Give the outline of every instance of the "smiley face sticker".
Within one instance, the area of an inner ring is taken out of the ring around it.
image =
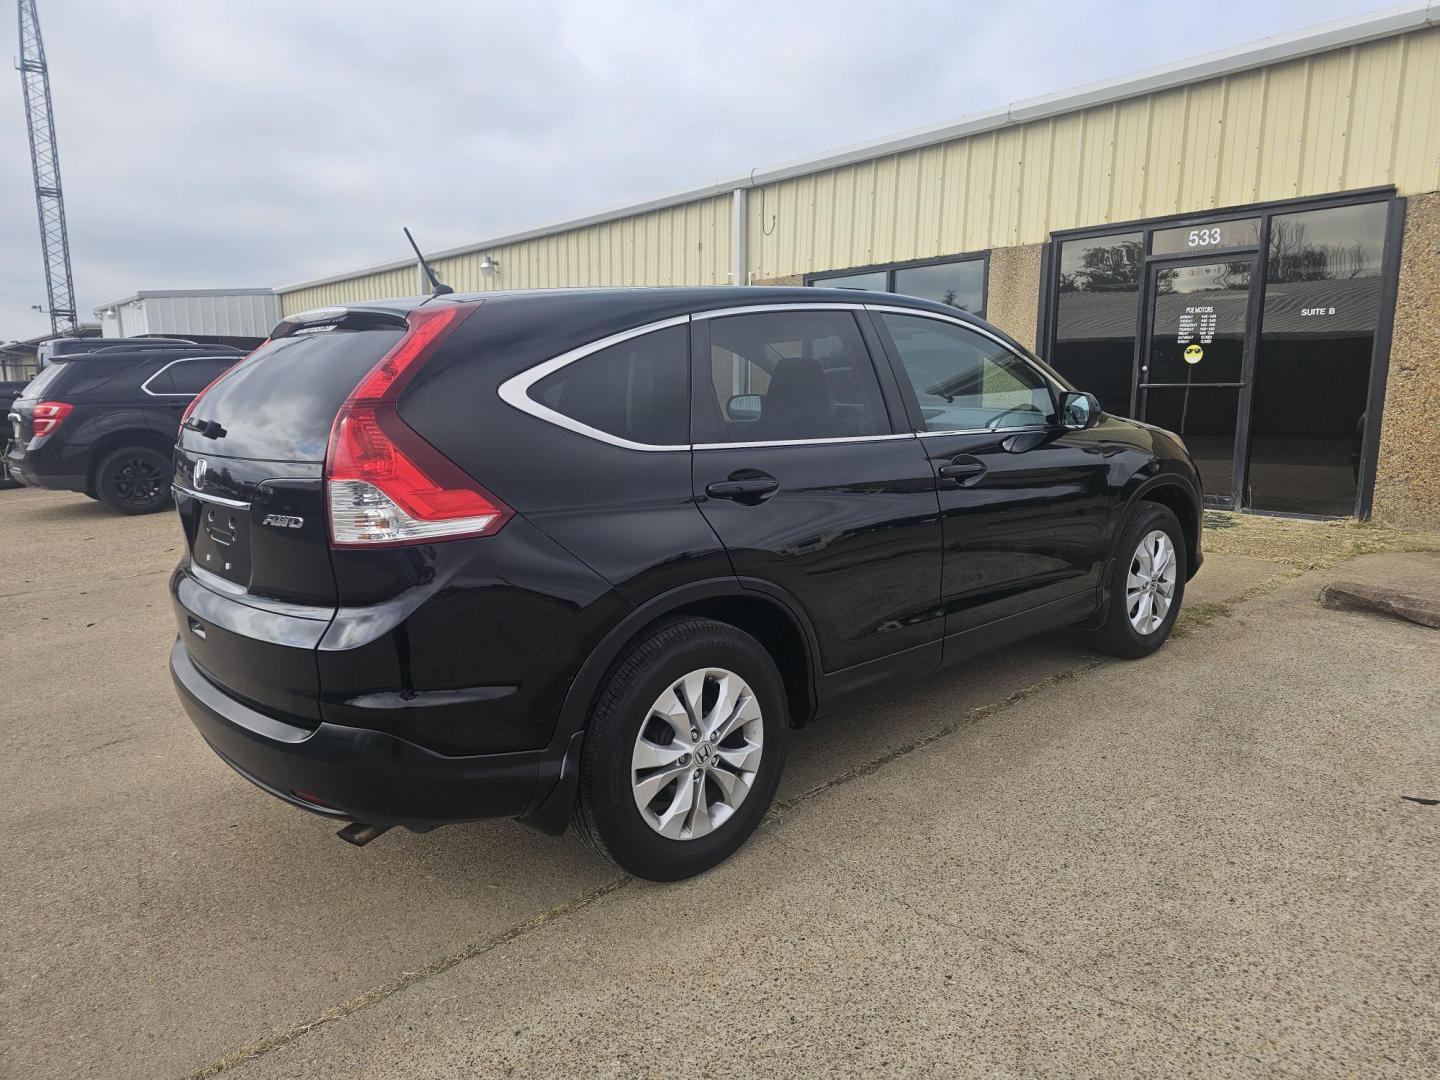
[[[1183,357],[1186,363],[1192,365],[1198,364],[1203,358],[1204,354],[1203,348],[1197,344],[1191,344],[1186,346],[1183,352]]]

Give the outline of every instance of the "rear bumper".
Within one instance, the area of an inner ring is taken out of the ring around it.
[[[203,676],[178,638],[171,651],[170,668],[182,705],[211,748],[239,774],[279,798],[318,814],[374,824],[405,826],[421,830],[443,824],[492,817],[519,817],[531,803],[543,772],[553,780],[559,764],[547,751],[466,756],[444,756],[384,732],[325,723],[313,728],[285,723],[250,708]]]
[[[83,492],[87,491],[87,477],[83,475],[50,474],[42,468],[38,469],[24,450],[13,447],[5,459],[5,463],[12,477],[24,486],[45,489]]]

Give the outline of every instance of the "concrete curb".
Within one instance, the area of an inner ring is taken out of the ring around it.
[[[1440,598],[1413,594],[1350,582],[1336,582],[1325,586],[1320,590],[1319,601],[1324,607],[1336,610],[1375,613],[1433,628],[1440,628]]]

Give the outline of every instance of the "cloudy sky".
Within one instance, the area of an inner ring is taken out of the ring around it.
[[[87,320],[93,307],[139,289],[272,286],[404,256],[401,224],[409,224],[427,249],[445,248],[695,186],[746,171],[1372,9],[1362,0],[1207,0],[1203,5],[1035,0],[887,0],[806,2],[730,0],[450,0],[444,3],[330,0],[39,0],[50,67],[79,309]],[[30,310],[45,294],[18,76],[11,76],[0,110],[0,341],[47,331],[49,319]],[[13,5],[4,5],[0,26],[14,35]]]

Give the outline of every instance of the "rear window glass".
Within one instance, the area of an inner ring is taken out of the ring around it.
[[[377,362],[404,334],[399,326],[354,330],[337,327],[302,332],[268,343],[230,373],[199,399],[193,418],[217,422],[223,433],[215,439],[187,430],[181,432],[183,447],[212,455],[279,461],[323,461],[333,420],[346,397]]]
[[[537,382],[529,391],[532,398],[545,406],[588,427],[637,443],[664,446],[686,445],[689,441],[689,409],[688,328],[681,325],[644,334],[598,351],[568,365]]]
[[[27,383],[21,395],[27,398],[36,398],[41,396],[46,388],[57,381],[64,366],[63,364],[53,363],[45,367]]]

